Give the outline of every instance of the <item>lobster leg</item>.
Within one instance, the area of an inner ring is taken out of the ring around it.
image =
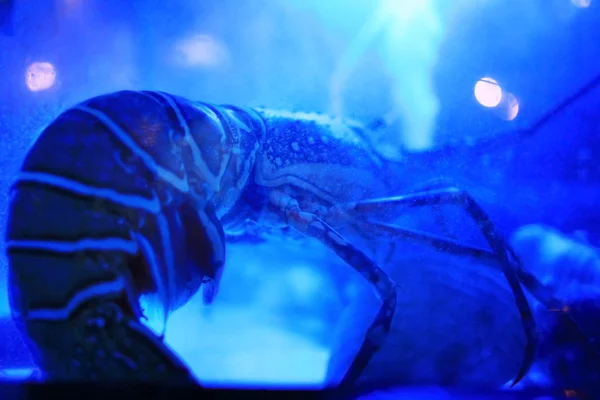
[[[303,212],[296,201],[290,196],[282,192],[275,191],[271,192],[271,203],[277,207],[283,214],[287,223],[293,228],[309,237],[315,238],[325,245],[354,269],[373,285],[377,296],[382,303],[374,320],[368,328],[363,342],[352,364],[339,385],[349,385],[357,379],[365,368],[373,355],[380,349],[390,329],[392,320],[395,312],[397,300],[396,290],[397,286],[381,268],[364,253],[349,242],[315,214]]]
[[[419,241],[427,244],[440,251],[459,256],[473,257],[488,263],[498,260],[497,256],[489,250],[460,243],[454,240],[427,233],[401,227],[394,224],[384,223],[377,221],[359,221],[354,224],[364,234],[368,232],[368,238],[378,238],[385,235],[385,236]],[[548,288],[533,275],[521,267],[520,263],[515,264],[515,271],[521,284],[528,289],[529,293],[548,310],[568,310],[561,301],[553,297],[551,289]],[[568,322],[585,338],[589,338],[591,335],[586,334],[577,321],[567,316],[572,321]],[[517,256],[514,252],[512,248],[508,248],[513,259],[518,260]],[[600,350],[595,351],[600,355]]]
[[[431,206],[434,219],[436,224],[441,230],[444,235],[448,237],[453,239],[457,239],[453,233],[448,225],[448,221],[443,214],[442,207],[443,204],[435,204]],[[446,187],[451,186],[442,179],[432,179],[423,184],[414,187],[406,193],[410,193],[408,194],[426,192],[434,190],[448,188]]]
[[[354,227],[362,233],[366,238],[373,239],[379,239],[382,237],[390,237],[396,239],[400,238],[403,239],[412,240],[424,243],[442,252],[452,254],[459,256],[468,256],[487,261],[497,261],[496,255],[490,250],[461,243],[454,239],[412,229],[405,228],[395,224],[371,220],[367,220],[354,221]]]
[[[536,349],[536,330],[534,317],[519,281],[518,271],[521,270],[511,248],[496,230],[494,225],[487,215],[477,203],[466,191],[453,187],[411,193],[410,195],[367,200],[358,202],[343,204],[336,207],[340,210],[353,214],[369,215],[388,210],[392,207],[405,207],[410,208],[428,206],[455,205],[464,209],[476,223],[489,245],[492,251],[501,263],[502,270],[514,294],[516,303],[522,320],[527,340],[525,356],[520,369],[512,384],[518,383],[526,375],[534,360]]]
[[[425,232],[409,229],[390,223],[384,223],[379,221],[365,220],[358,220],[353,225],[360,230],[368,239],[377,239],[384,236],[418,241],[427,244],[440,251],[459,256],[464,256],[473,257],[486,262],[498,261],[498,257],[490,250],[470,245],[466,245],[455,240]],[[538,301],[548,309],[560,309],[564,306],[560,301],[552,297],[551,291],[541,282],[518,263],[514,267],[519,280],[521,283],[533,296]],[[513,249],[508,247],[512,259],[519,260]]]

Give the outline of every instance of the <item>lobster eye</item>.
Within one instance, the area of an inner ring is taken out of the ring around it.
[[[212,303],[218,291],[225,261],[225,245],[224,232],[221,224],[217,217],[212,204],[208,204],[205,208],[197,209],[187,204],[180,208],[180,216],[185,232],[186,250],[189,262],[193,269],[192,273],[200,275],[202,284],[203,298],[204,303],[208,304]]]

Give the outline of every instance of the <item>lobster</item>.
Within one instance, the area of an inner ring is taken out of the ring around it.
[[[11,192],[6,246],[9,263],[10,302],[13,315],[29,342],[37,361],[49,379],[167,379],[171,381],[195,382],[190,370],[164,342],[142,324],[141,295],[154,296],[165,318],[201,290],[205,304],[210,304],[217,294],[225,262],[226,237],[253,224],[275,228],[286,227],[305,237],[316,238],[369,282],[381,305],[340,385],[352,385],[384,342],[396,310],[396,293],[400,286],[351,238],[365,234],[424,239],[435,246],[470,252],[474,249],[451,240],[413,231],[375,220],[374,215],[387,219],[393,210],[452,204],[466,211],[491,246],[490,254],[499,260],[513,294],[523,325],[527,346],[515,383],[526,374],[534,358],[536,338],[534,318],[518,278],[511,250],[481,207],[467,192],[455,187],[425,187],[405,195],[381,197],[395,180],[393,169],[370,147],[361,124],[318,115],[204,103],[157,91],[122,91],[91,98],[66,110],[45,128],[26,156]],[[359,235],[341,235],[340,231],[345,227]]]

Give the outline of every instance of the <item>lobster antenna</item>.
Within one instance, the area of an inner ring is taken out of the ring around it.
[[[463,149],[467,147],[474,148],[476,153],[483,153],[491,147],[497,146],[499,143],[508,143],[530,137],[543,127],[555,117],[576,102],[600,85],[600,73],[588,82],[571,95],[566,97],[559,103],[540,117],[533,124],[526,128],[495,133],[484,139],[480,139],[473,145],[465,146],[461,144],[454,144],[442,146],[431,150],[430,153],[446,152]],[[390,126],[380,119],[377,119],[367,126],[374,126],[376,130],[386,128]]]
[[[595,89],[596,87],[600,86],[600,74],[598,74],[572,94],[568,96],[547,112],[542,114],[535,122],[528,127],[523,129],[518,129],[505,132],[500,132],[493,134],[488,138],[480,140],[476,143],[478,149],[476,151],[479,153],[497,144],[500,137],[503,143],[511,142],[506,140],[508,138],[513,141],[525,139],[532,136],[551,121],[555,117]],[[440,150],[457,149],[460,146],[449,146],[445,148],[443,146]]]

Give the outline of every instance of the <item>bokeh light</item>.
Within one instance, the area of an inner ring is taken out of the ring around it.
[[[517,116],[519,112],[519,103],[516,97],[511,93],[507,93],[506,96],[506,113],[505,118],[510,121],[514,120]]]
[[[202,34],[197,34],[186,38],[177,43],[175,47],[177,61],[181,64],[187,66],[194,66],[215,67],[220,65],[228,58],[228,52],[224,45],[218,40],[210,35]]]
[[[482,105],[489,108],[496,107],[500,102],[502,98],[502,90],[499,85],[497,81],[493,79],[488,77],[484,77],[479,80],[475,85],[474,90],[474,94],[477,101]]]
[[[571,0],[571,3],[575,6],[579,8],[586,8],[590,6],[591,4],[591,0]]]
[[[33,62],[27,67],[26,74],[26,85],[30,91],[35,92],[47,90],[53,87],[56,82],[56,71],[54,66],[48,62]]]

